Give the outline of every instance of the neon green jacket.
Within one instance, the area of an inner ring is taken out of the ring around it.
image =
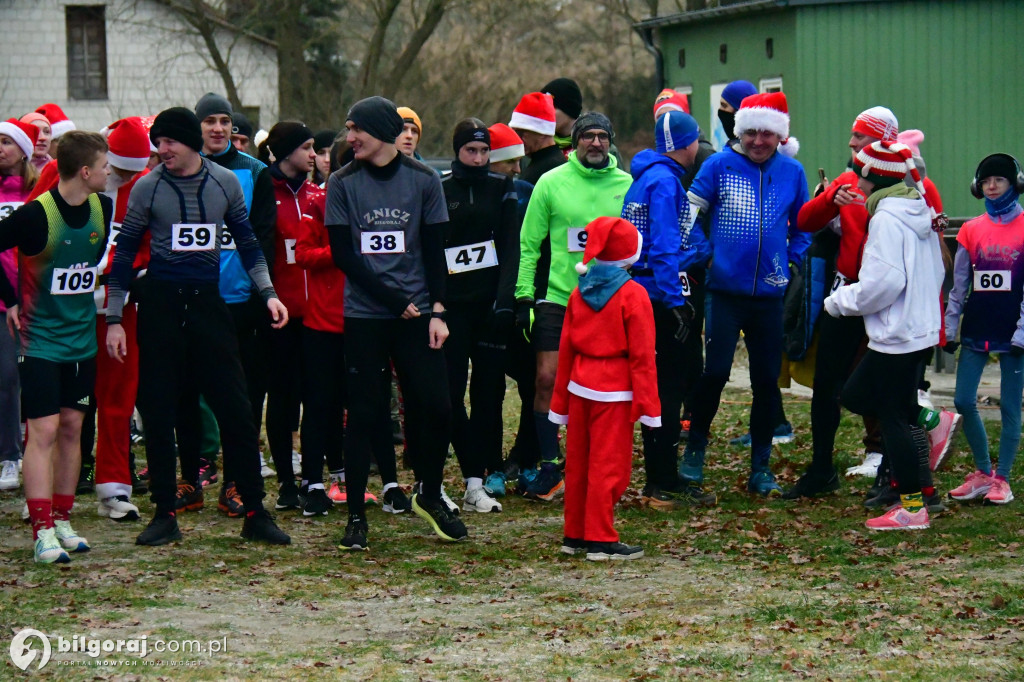
[[[530,199],[520,234],[521,256],[515,294],[517,299],[545,300],[565,306],[572,291],[577,285],[579,276],[574,266],[582,261],[586,238],[584,229],[595,217],[620,216],[626,192],[632,183],[631,176],[617,167],[616,157],[610,156],[606,168],[594,169],[584,167],[572,152],[568,158],[568,162],[544,174],[537,183]],[[550,238],[551,260],[546,291],[535,292],[534,282],[542,241]]]

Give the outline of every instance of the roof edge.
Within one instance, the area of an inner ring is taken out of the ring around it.
[[[748,0],[744,2],[740,2],[697,10],[687,11],[659,17],[654,17],[634,23],[634,29],[649,29],[693,23],[697,23],[718,18],[792,7],[837,4],[850,4],[876,2],[888,2],[892,0]]]

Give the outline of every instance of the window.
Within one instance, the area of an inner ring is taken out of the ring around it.
[[[686,68],[686,53],[685,48],[681,48],[678,52],[678,64],[680,68]]]
[[[66,13],[68,96],[72,99],[86,100],[107,99],[107,77],[105,19],[105,6],[66,6]]]
[[[759,82],[759,90],[761,93],[782,92],[783,86],[783,81],[782,77],[771,77],[769,78],[762,78]]]

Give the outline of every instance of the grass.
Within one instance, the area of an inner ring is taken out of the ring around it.
[[[248,544],[239,538],[240,522],[221,516],[210,498],[204,511],[182,515],[183,541],[164,548],[136,548],[133,541],[142,524],[116,524],[96,516],[91,495],[81,498],[74,526],[93,542],[93,550],[63,567],[32,564],[28,529],[20,520],[21,497],[7,493],[0,500],[0,623],[6,639],[25,626],[66,637],[227,640],[227,652],[197,655],[152,652],[145,658],[55,653],[55,661],[90,663],[72,668],[52,662],[34,676],[43,679],[359,679],[390,680],[677,679],[687,676],[714,679],[1018,680],[1024,678],[1024,569],[1021,562],[1024,522],[1020,501],[1003,508],[952,504],[925,533],[871,534],[862,527],[867,514],[860,504],[868,479],[847,479],[837,495],[798,504],[754,499],[744,492],[748,453],[725,444],[745,429],[746,393],[727,391],[708,456],[707,481],[720,497],[717,508],[657,512],[639,505],[643,457],[636,451],[633,483],[617,513],[623,539],[645,545],[646,558],[617,565],[594,564],[560,554],[561,507],[506,496],[504,513],[468,515],[469,542],[441,545],[420,520],[370,511],[370,553],[344,553],[335,549],[345,521],[339,512],[315,521],[290,512],[277,517],[295,543],[288,548]],[[773,467],[784,482],[793,482],[810,456],[809,402],[787,397],[785,409],[797,432],[795,443],[776,447]],[[845,417],[837,441],[837,468],[860,462],[859,421]],[[942,492],[959,484],[972,467],[963,440],[960,453],[937,479]],[[460,489],[457,466],[450,461],[447,487],[454,498]],[[25,677],[5,655],[0,680]],[[518,412],[513,390],[508,392],[508,422]],[[100,666],[103,661],[136,662],[132,667]]]

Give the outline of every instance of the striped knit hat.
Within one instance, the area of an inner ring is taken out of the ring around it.
[[[851,130],[887,142],[896,142],[899,131],[898,122],[892,111],[885,107],[875,106],[860,113],[857,117]]]
[[[853,160],[854,171],[880,188],[890,187],[903,181],[906,175],[910,174],[916,188],[923,197],[925,192],[921,177],[913,160],[912,152],[908,146],[896,142],[890,143],[878,141],[863,148]]]

